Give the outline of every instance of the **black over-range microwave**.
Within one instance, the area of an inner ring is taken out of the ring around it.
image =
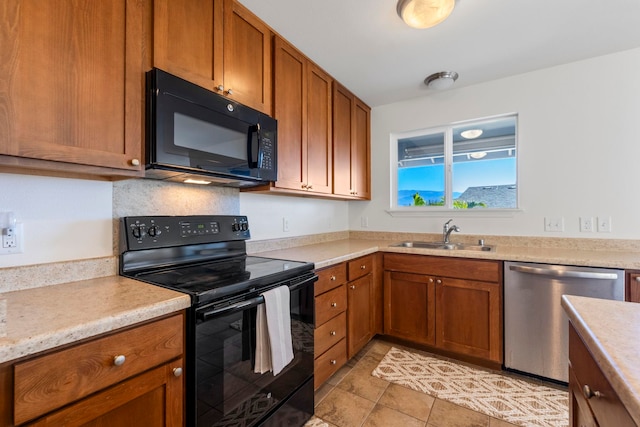
[[[179,182],[210,184],[237,187],[247,187],[261,185],[277,179],[277,121],[267,115],[158,69],[147,72],[147,105],[146,178],[158,179]]]

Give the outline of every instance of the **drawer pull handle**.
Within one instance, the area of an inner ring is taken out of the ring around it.
[[[333,308],[337,307],[337,303],[336,302],[332,302],[331,305],[331,307],[335,307]]]
[[[330,331],[330,336],[335,336],[336,335],[336,331]]]
[[[126,359],[127,358],[123,355],[118,355],[114,357],[113,362],[115,366],[121,366],[125,363]]]
[[[175,377],[180,377],[182,375],[183,371],[184,370],[180,367],[178,367],[173,369],[173,373]]]
[[[589,385],[584,385],[583,388],[583,393],[584,397],[588,400],[592,398],[593,397],[598,398],[602,397],[602,393],[598,391],[593,391],[590,387]]]
[[[330,278],[331,281],[335,281],[336,280],[336,276],[334,275],[333,274]]]
[[[361,265],[360,268],[361,270],[365,270],[366,269],[366,265]]]
[[[331,359],[330,362],[331,365],[335,365],[337,364],[337,360],[335,359]]]

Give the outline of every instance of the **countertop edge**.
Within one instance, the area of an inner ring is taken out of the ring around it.
[[[578,333],[585,343],[591,354],[596,362],[601,368],[609,382],[617,394],[623,404],[636,424],[640,426],[640,390],[632,384],[624,374],[625,368],[621,366],[615,361],[609,348],[601,340],[598,335],[589,327],[589,323],[574,304],[580,302],[580,300],[596,300],[592,298],[564,295],[563,294],[561,303],[569,319]],[[598,318],[598,313],[590,313],[593,318]],[[615,302],[626,304],[637,304],[619,301]]]

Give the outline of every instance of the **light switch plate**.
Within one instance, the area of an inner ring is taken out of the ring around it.
[[[550,232],[564,232],[564,217],[544,217],[544,227],[545,231]]]

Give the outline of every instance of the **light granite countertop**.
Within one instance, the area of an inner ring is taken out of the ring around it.
[[[360,239],[351,238],[288,248],[257,252],[254,255],[302,261],[313,262],[318,269],[379,251],[385,252],[419,254],[466,258],[489,259],[505,261],[515,261],[613,268],[640,269],[640,252],[634,251],[612,250],[584,250],[579,248],[545,247],[525,247],[502,245],[496,245],[494,251],[424,249],[389,246],[400,241]]]
[[[190,304],[190,298],[185,294],[119,276],[106,277],[3,293],[0,296],[0,327],[0,363],[6,362],[46,350],[128,326],[187,308]]]
[[[640,425],[640,366],[638,359],[640,348],[640,304],[636,303],[564,295],[562,299],[562,305],[575,328],[580,335],[598,364],[636,424]]]

